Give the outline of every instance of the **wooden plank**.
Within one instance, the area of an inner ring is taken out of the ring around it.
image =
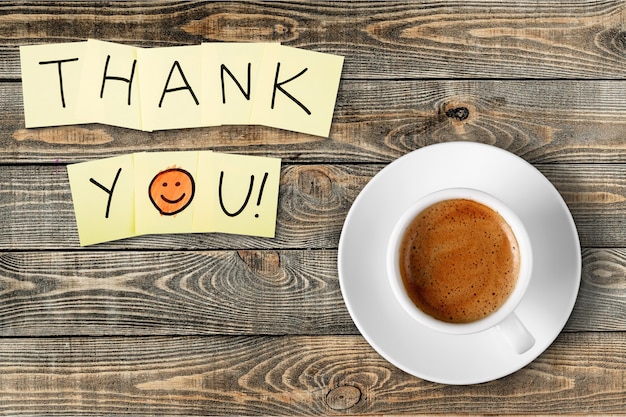
[[[216,415],[288,415],[403,414],[434,413],[496,415],[523,414],[599,414],[624,413],[626,365],[623,353],[626,343],[625,334],[587,333],[562,334],[547,351],[524,369],[494,382],[470,386],[449,386],[426,382],[402,372],[384,360],[359,336],[297,337],[61,338],[2,339],[0,345],[0,384],[2,395],[0,413],[7,415],[159,414]]]
[[[270,335],[293,334],[358,334],[346,309],[341,295],[336,269],[336,251],[240,251],[183,252],[99,252],[89,253],[25,252],[0,254],[0,336],[134,335],[263,334]]]
[[[235,249],[292,248],[336,248],[345,218],[354,200],[366,184],[384,166],[380,165],[284,165],[282,169],[276,235],[274,239],[218,234],[178,234],[143,236],[101,244],[89,249],[210,249],[231,248]],[[78,238],[67,174],[63,166],[18,166],[0,166],[0,241],[0,248],[15,250],[78,249]],[[539,164],[539,168],[562,194],[572,213],[577,226],[582,246],[591,247],[617,248],[626,246],[626,230],[622,227],[626,205],[626,165],[616,164],[597,165]]]
[[[575,308],[565,328],[570,331],[603,331],[626,330],[626,279],[626,249],[583,249],[582,253],[583,259],[582,280]]]
[[[547,164],[536,166],[555,186],[567,204],[576,224],[582,247],[625,247],[626,237],[623,233],[624,211],[626,207],[626,165],[576,165],[560,166]]]
[[[300,166],[286,166],[282,168],[276,238],[272,239],[220,234],[179,234],[143,236],[99,245],[95,248],[137,249],[154,248],[176,249],[257,248],[328,248],[337,247],[340,231],[350,204],[370,178],[380,167],[356,166],[304,165]],[[0,216],[3,220],[0,224],[0,248],[39,250],[47,248],[78,248],[78,238],[67,174],[63,166],[0,166]]]
[[[292,2],[235,2],[189,3],[167,2],[108,2],[104,4],[89,2],[57,2],[53,5],[3,3],[0,8],[0,44],[9,50],[0,77],[19,78],[17,45],[34,43],[75,41],[96,37],[100,39],[143,46],[165,46],[215,41],[268,41],[346,56],[344,76],[348,78],[583,78],[624,79],[624,24],[626,9],[622,1],[538,3],[503,0],[490,3],[454,1],[439,3],[424,1],[393,3],[367,2],[332,2],[323,6]]]
[[[337,250],[242,250],[238,251],[181,252],[100,252],[86,253],[64,252],[9,252],[0,255],[0,335],[7,337],[87,336],[222,335],[309,335],[358,334],[343,302],[337,274]],[[580,294],[565,331],[626,331],[626,304],[623,278],[626,272],[626,251],[622,249],[584,249],[583,254],[583,270]]]
[[[387,163],[404,154],[427,144],[458,140],[491,143],[515,153],[533,163],[601,163],[622,162],[626,160],[626,102],[622,99],[626,81],[449,81],[382,81],[372,82],[346,80],[341,82],[332,128],[328,139],[260,126],[231,126],[163,131],[150,133],[98,124],[30,129],[24,129],[24,117],[20,83],[0,83],[0,100],[4,105],[0,120],[0,163],[68,163],[139,151],[184,150],[209,149],[220,151],[275,156],[291,162],[352,162]]]

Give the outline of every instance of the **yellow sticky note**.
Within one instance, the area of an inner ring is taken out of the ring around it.
[[[120,44],[89,39],[87,43],[78,99],[79,105],[76,113],[82,120],[141,130],[141,106],[140,106],[137,52],[138,48]]]
[[[185,233],[192,232],[194,206],[197,204],[196,189],[196,173],[198,161],[198,151],[194,151],[139,153],[134,154],[135,190],[135,234],[176,233]]]
[[[20,56],[25,120],[25,128],[48,126],[53,126],[84,123],[76,114],[78,93],[84,59],[86,42],[68,43],[24,46],[20,46]]]
[[[211,124],[203,119],[203,114],[215,115],[215,125],[220,123],[214,111],[204,111],[205,104],[201,97],[203,72],[201,66],[201,45],[140,49],[138,51],[141,105],[143,129],[148,131],[181,128],[192,128]]]
[[[134,236],[134,187],[133,154],[74,164],[67,167],[78,230],[80,243],[83,246]]]
[[[210,104],[210,108],[218,110],[221,124],[228,125],[245,125],[249,123],[253,104],[258,95],[259,80],[265,48],[276,44],[256,43],[203,43],[202,48],[202,67],[205,81],[202,94],[205,101]]]
[[[280,46],[266,49],[259,89],[259,96],[255,98],[251,120],[252,124],[258,124],[325,137],[329,134],[343,63],[343,57],[329,54],[305,50],[291,47]]]
[[[198,232],[217,232],[274,238],[277,212],[280,177],[280,159],[254,156],[238,155],[212,152],[200,152],[198,160],[198,182],[201,184],[198,189],[196,207],[194,213],[194,230]]]

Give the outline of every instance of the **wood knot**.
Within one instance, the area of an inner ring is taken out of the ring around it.
[[[361,400],[361,391],[359,388],[352,386],[346,385],[344,386],[340,386],[333,389],[327,394],[326,399],[327,405],[334,410],[346,410],[356,405]]]
[[[275,275],[279,272],[281,267],[279,254],[275,251],[238,250],[237,253],[241,260],[253,271],[263,276],[271,276]]]
[[[622,51],[626,49],[626,32],[620,31],[615,35],[614,42],[619,48]]]
[[[332,181],[325,170],[320,167],[318,168],[311,168],[300,171],[298,177],[298,186],[304,193],[312,197],[320,200],[327,199],[332,193],[332,187],[333,189]]]
[[[278,37],[281,37],[290,36],[293,31],[292,27],[288,25],[277,23],[273,26],[274,30],[274,34]]]
[[[445,113],[447,117],[454,118],[460,121],[466,120],[469,116],[469,109],[466,107],[456,107],[448,110]]]

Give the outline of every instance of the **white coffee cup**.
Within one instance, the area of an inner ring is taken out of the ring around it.
[[[403,214],[397,222],[391,234],[387,249],[387,267],[389,282],[396,298],[400,304],[409,315],[422,324],[440,332],[460,335],[481,332],[496,327],[502,335],[512,346],[517,353],[522,354],[531,348],[536,341],[514,312],[527,290],[532,274],[532,252],[531,243],[524,225],[517,215],[505,204],[494,196],[478,190],[467,188],[448,188],[428,194],[411,205]],[[466,323],[451,323],[437,319],[419,309],[410,298],[405,289],[400,270],[400,248],[405,231],[415,217],[425,209],[436,203],[451,199],[466,199],[475,201],[484,205],[495,211],[506,221],[513,231],[519,247],[519,274],[514,288],[502,306],[482,319]]]

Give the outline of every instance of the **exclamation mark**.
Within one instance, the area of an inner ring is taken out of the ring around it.
[[[266,181],[268,176],[268,172],[267,171],[264,175],[262,182],[260,186],[259,195],[258,194],[257,204],[256,202],[257,207],[260,206],[263,192]],[[255,213],[255,218],[258,218],[259,216],[258,212],[256,215]]]

